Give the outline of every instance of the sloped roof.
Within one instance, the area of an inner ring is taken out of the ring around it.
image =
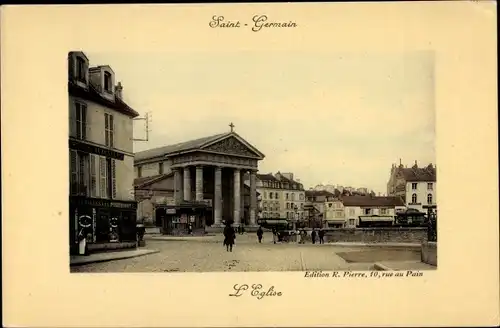
[[[162,174],[151,176],[146,177],[142,177],[134,179],[134,183],[133,183],[135,188],[142,188],[146,186],[150,185],[154,183],[173,176],[174,174],[172,173],[168,173],[170,174]]]
[[[285,182],[288,182],[290,184],[295,184],[300,187],[302,187],[301,189],[298,190],[303,190],[303,187],[302,183],[299,182],[295,180],[287,178],[286,176],[282,175],[281,176],[281,180]]]
[[[425,182],[427,181],[432,182],[436,182],[436,170],[431,164],[426,167],[420,168],[416,165],[410,168],[399,167],[399,174],[401,174],[407,182]]]
[[[320,196],[331,197],[335,197],[335,194],[325,190],[306,190],[305,193],[306,197],[315,197]]]
[[[262,181],[272,181],[279,182],[279,180],[272,174],[256,174],[257,179],[261,180]]]
[[[183,142],[171,145],[164,146],[151,149],[135,153],[134,158],[135,161],[139,161],[149,159],[165,156],[180,152],[184,152],[193,150],[200,149],[213,143],[231,136],[242,141],[255,151],[259,156],[264,157],[260,152],[238,135],[234,132],[226,132],[228,133],[223,133],[196,139]]]
[[[401,197],[397,196],[372,196],[366,195],[368,196],[346,196],[342,198],[342,203],[343,201],[344,206],[404,206],[404,203]]]

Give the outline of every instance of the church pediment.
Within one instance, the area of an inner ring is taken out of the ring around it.
[[[200,149],[206,151],[219,153],[240,156],[255,158],[259,159],[263,158],[263,154],[262,154],[257,150],[243,140],[241,140],[233,135],[205,146]]]

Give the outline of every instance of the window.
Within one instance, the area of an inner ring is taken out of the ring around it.
[[[427,189],[429,190],[433,190],[433,183],[427,183]]]
[[[365,208],[364,211],[365,216],[366,215],[370,215],[371,213],[371,209],[369,208]]]
[[[413,204],[417,203],[417,194],[413,193],[415,194],[412,194],[412,202]]]
[[[287,202],[286,205],[286,209],[289,209],[290,207],[290,203]]]
[[[269,193],[270,199],[273,199],[273,193],[271,192]]]
[[[104,72],[104,90],[110,93],[112,92],[112,83],[111,74],[108,72]]]
[[[349,215],[352,215],[350,216],[355,215],[355,210],[352,208],[350,208],[349,211]]]
[[[81,57],[77,57],[77,63],[76,61],[77,67],[77,80],[82,82],[85,83],[86,83],[86,65],[85,60]]]
[[[277,192],[275,194],[275,199],[279,199],[279,196]]]
[[[349,219],[349,224],[350,226],[354,226],[355,224],[355,220],[353,219]]]
[[[105,145],[108,147],[114,147],[114,122],[113,115],[106,113],[105,114]]]
[[[91,192],[91,185],[90,162],[90,155],[87,153],[79,152],[74,150],[70,150],[70,194],[74,195],[78,195],[89,196]]]
[[[415,183],[412,183],[412,190],[417,190],[417,185],[419,184]]]
[[[75,102],[76,122],[76,138],[83,140],[86,140],[87,126],[87,108],[86,104]]]
[[[432,204],[433,200],[433,198],[432,194],[428,194],[427,197],[427,202],[428,204]]]
[[[301,201],[304,200],[304,194],[300,194],[299,197],[299,198]]]
[[[139,166],[137,168],[137,176],[138,178],[142,177],[142,168],[143,167]]]
[[[387,213],[387,209],[385,208],[381,208],[380,211],[380,215],[386,215]]]
[[[97,173],[98,163],[97,165],[98,156],[96,155],[91,155],[90,160],[90,174],[91,178],[90,185],[90,196],[93,197],[97,197]]]
[[[332,207],[332,203],[328,203],[328,207],[331,208]]]
[[[295,195],[293,192],[291,195],[291,200],[294,201],[295,201]]]
[[[108,196],[108,185],[107,183],[108,169],[106,161],[106,158],[100,156],[99,161],[99,173],[100,171],[99,177],[100,197],[103,198],[107,198]]]
[[[287,201],[289,198],[289,194],[287,193],[285,195]]]
[[[164,168],[163,164],[165,163],[162,162],[160,163],[159,164],[159,174],[163,174],[164,172]]]

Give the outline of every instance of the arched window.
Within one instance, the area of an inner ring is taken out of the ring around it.
[[[415,194],[412,194],[412,203],[415,203],[413,204],[417,203],[417,194],[413,193]]]
[[[428,194],[427,197],[427,202],[428,204],[432,204],[433,198],[432,194]]]

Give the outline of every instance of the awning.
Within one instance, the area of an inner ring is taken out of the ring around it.
[[[336,218],[338,219],[326,219],[325,221],[329,223],[331,222],[332,223],[343,223],[347,221],[344,219]]]
[[[258,223],[261,224],[278,225],[288,225],[288,221],[284,220],[275,220],[271,219],[267,220],[263,219],[262,220],[258,220]]]
[[[390,216],[359,216],[359,219],[362,221],[376,222],[379,221],[393,221],[394,219],[394,217]]]

